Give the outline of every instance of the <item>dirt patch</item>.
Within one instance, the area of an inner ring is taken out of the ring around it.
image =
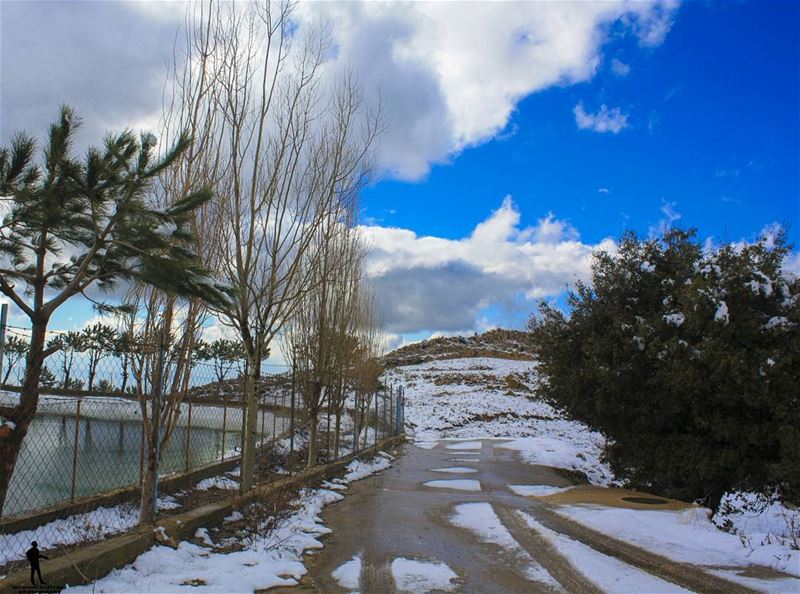
[[[506,385],[510,391],[532,392],[530,391],[532,390],[517,377],[513,374],[509,374],[505,379]]]
[[[657,497],[645,493],[624,489],[599,487],[588,485],[581,485],[562,492],[536,498],[551,504],[562,505],[570,505],[591,504],[630,509],[667,510],[681,510],[696,507],[696,505],[672,499]]]

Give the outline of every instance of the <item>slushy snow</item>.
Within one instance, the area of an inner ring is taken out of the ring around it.
[[[436,480],[425,482],[424,485],[431,488],[436,488],[469,491],[481,491],[481,486],[479,481],[466,479],[453,479],[451,480]]]
[[[434,590],[439,591],[452,591],[456,585],[454,581],[458,577],[447,565],[441,562],[401,558],[396,558],[391,565],[392,575],[398,591],[423,594]]]

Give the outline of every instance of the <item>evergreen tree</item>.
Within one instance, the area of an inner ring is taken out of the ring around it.
[[[612,439],[607,454],[616,473],[634,485],[686,499],[703,500],[715,510],[723,494],[730,489],[778,490],[797,501],[798,479],[797,461],[800,421],[797,392],[800,371],[798,281],[782,276],[782,264],[789,250],[782,235],[763,237],[752,245],[726,246],[705,254],[692,233],[674,229],[658,239],[644,241],[629,233],[621,240],[617,255],[602,253],[594,260],[592,285],[579,285],[568,301],[570,317],[545,304],[532,322],[546,397]]]
[[[84,343],[84,347],[89,356],[88,363],[88,368],[87,389],[92,392],[95,378],[100,361],[112,354],[117,339],[115,330],[109,326],[98,322],[87,327],[81,333]]]
[[[107,136],[102,149],[90,148],[83,159],[74,158],[71,145],[79,122],[72,110],[64,106],[57,121],[50,126],[40,165],[34,162],[35,140],[22,132],[14,137],[9,148],[0,149],[0,200],[4,216],[0,230],[0,291],[31,320],[31,337],[19,405],[0,407],[0,415],[15,422],[16,428],[9,437],[0,441],[0,512],[22,443],[38,406],[40,377],[45,359],[56,350],[55,346],[45,346],[45,334],[52,314],[70,299],[91,289],[110,290],[121,281],[139,281],[179,295],[196,295],[224,307],[228,300],[225,290],[214,283],[197,264],[197,257],[185,247],[189,235],[186,215],[212,197],[208,189],[201,189],[172,201],[172,205],[164,210],[154,207],[149,192],[152,183],[191,143],[185,134],[160,159],[155,152],[156,138],[151,134],[136,135],[129,131]]]
[[[85,351],[85,342],[84,337],[79,333],[74,331],[70,331],[63,334],[58,334],[47,342],[47,348],[59,354],[61,363],[62,377],[62,387],[65,389],[80,389],[74,387],[77,385],[72,377],[72,371],[74,364],[76,354]]]
[[[120,360],[121,370],[121,381],[120,392],[124,394],[128,391],[128,382],[130,378],[132,357],[136,347],[136,339],[133,332],[129,330],[118,332],[115,333],[115,339],[113,345],[113,355]]]
[[[3,366],[4,372],[2,380],[0,384],[7,385],[11,377],[12,372],[19,361],[25,357],[29,346],[27,340],[11,334],[7,339],[4,345],[3,352]]]
[[[224,381],[231,370],[236,364],[241,362],[245,357],[245,352],[243,347],[240,342],[224,339],[219,339],[210,343],[203,341],[199,341],[195,347],[196,353],[196,358],[201,361],[211,361],[213,365],[216,378],[218,383]]]

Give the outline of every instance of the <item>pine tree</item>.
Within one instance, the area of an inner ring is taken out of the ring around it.
[[[0,384],[6,385],[10,381],[12,372],[17,364],[26,356],[28,349],[28,342],[22,338],[12,335],[6,341],[3,350],[3,359],[4,373]]]
[[[616,474],[636,486],[686,499],[702,500],[715,509],[726,490],[739,489],[771,492],[777,488],[788,499],[797,501],[800,481],[796,460],[800,450],[800,415],[796,387],[800,381],[800,282],[785,277],[781,268],[789,249],[782,234],[766,235],[750,245],[727,245],[706,253],[690,231],[672,230],[661,238],[643,241],[630,233],[621,240],[617,254],[599,254],[593,265],[592,285],[580,285],[568,299],[570,317],[545,304],[532,324],[543,379],[542,391],[550,400],[611,438],[607,455]]]
[[[81,333],[85,346],[85,351],[89,354],[88,367],[87,390],[92,391],[94,387],[94,382],[100,361],[112,354],[117,339],[116,332],[113,328],[99,322],[86,327]]]
[[[79,120],[70,108],[62,107],[58,120],[50,126],[40,165],[35,162],[36,143],[31,136],[19,132],[8,147],[0,150],[0,200],[5,214],[0,229],[0,289],[31,321],[31,338],[19,405],[0,407],[0,414],[17,426],[9,437],[0,441],[0,513],[21,446],[38,406],[40,377],[45,359],[58,347],[45,345],[45,334],[52,314],[68,300],[93,288],[106,292],[122,281],[138,281],[178,295],[200,296],[224,308],[228,294],[197,265],[197,257],[184,246],[189,236],[186,215],[212,197],[206,188],[175,199],[167,209],[154,208],[148,194],[153,179],[172,164],[191,142],[185,134],[160,159],[155,152],[156,138],[147,132],[138,137],[130,131],[107,136],[102,149],[90,148],[83,159],[73,157],[72,143]]]

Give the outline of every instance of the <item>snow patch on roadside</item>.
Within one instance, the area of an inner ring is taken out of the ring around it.
[[[359,587],[362,562],[360,555],[356,555],[333,571],[331,575],[336,582],[343,588],[350,590],[357,590]]]
[[[85,541],[89,542],[101,540],[128,530],[136,526],[139,519],[139,507],[130,503],[124,503],[110,507],[99,507],[89,512],[74,515],[52,521],[37,528],[8,534],[0,534],[0,565],[25,558],[25,551],[32,541],[36,540],[41,551],[45,552],[60,546],[77,544]],[[157,499],[157,510],[177,509],[182,506],[174,497],[167,495]]]
[[[402,592],[418,593],[422,594],[431,591],[451,591],[457,586],[453,582],[458,576],[445,563],[403,558],[396,558],[391,565],[391,569],[396,588]]]
[[[720,530],[708,519],[710,511],[704,508],[690,508],[678,511],[668,510],[635,510],[594,506],[565,506],[554,509],[557,513],[599,531],[677,561],[712,566],[737,566],[762,565],[800,577],[800,552],[776,543],[760,545],[744,546],[741,537]],[[794,589],[800,592],[800,581],[795,580]],[[735,579],[732,575],[726,574],[731,579]]]
[[[476,468],[462,467],[447,467],[445,468],[440,468],[430,469],[431,472],[447,473],[460,474],[468,474],[480,472]]]
[[[467,491],[481,491],[480,481],[467,479],[453,479],[451,480],[434,480],[423,483],[426,487],[458,490]]]
[[[688,590],[653,576],[623,562],[599,552],[581,543],[546,528],[527,513],[517,510],[516,513],[523,517],[527,524],[549,542],[563,555],[570,560],[571,564],[590,581],[606,592],[624,594],[636,592],[683,593],[692,594]]]
[[[331,532],[322,522],[320,515],[325,505],[344,499],[340,493],[326,489],[302,489],[292,504],[295,510],[288,518],[266,534],[256,530],[250,534],[249,545],[246,549],[224,552],[210,548],[208,542],[214,547],[207,530],[194,533],[206,546],[182,541],[176,549],[157,545],[141,555],[130,565],[113,571],[93,584],[65,589],[71,593],[173,592],[192,585],[192,591],[206,592],[247,593],[279,586],[294,586],[307,571],[303,562],[304,551],[324,548],[320,537]],[[347,479],[340,479],[344,484],[364,478],[387,467],[390,463],[387,457],[379,456],[370,461],[355,460],[348,465]]]
[[[482,443],[476,441],[474,442],[464,442],[454,443],[446,446],[446,449],[451,450],[480,450],[482,447]]]
[[[515,493],[522,496],[527,496],[542,497],[564,492],[570,489],[572,487],[557,487],[545,485],[509,485],[509,489]]]
[[[466,503],[455,506],[453,514],[450,518],[450,522],[456,526],[466,529],[476,534],[481,541],[497,545],[511,553],[524,564],[527,579],[560,589],[559,585],[553,577],[521,547],[502,523],[489,503]]]
[[[374,458],[366,461],[359,459],[354,460],[348,464],[346,468],[347,472],[343,477],[343,481],[347,483],[357,481],[372,475],[388,468],[391,466],[391,460],[388,454],[381,452]]]
[[[205,491],[210,489],[229,490],[239,490],[239,483],[233,479],[223,476],[216,476],[214,477],[210,477],[202,480],[196,485],[195,489]]]
[[[612,482],[612,472],[600,459],[600,447],[592,447],[587,443],[580,444],[574,439],[563,439],[557,436],[528,437],[498,444],[493,447],[517,450],[525,461],[532,464],[562,468],[579,472],[585,474],[591,483],[598,485],[607,486]]]

